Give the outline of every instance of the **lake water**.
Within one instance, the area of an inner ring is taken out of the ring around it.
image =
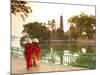
[[[82,52],[83,49],[86,50],[86,53],[96,53],[96,45],[95,44],[91,44],[87,43],[89,44],[83,43],[41,43],[40,46],[42,50],[48,50],[49,51],[50,50],[64,52],[66,50],[72,52]]]

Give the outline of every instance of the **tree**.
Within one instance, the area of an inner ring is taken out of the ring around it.
[[[40,36],[42,40],[49,40],[51,35],[50,34],[50,30],[45,26],[41,26],[41,35]]]
[[[53,19],[50,21],[49,19],[48,24],[51,29],[51,30],[55,30],[56,28],[55,22],[56,24],[55,19]]]
[[[23,19],[24,21],[26,16],[27,17],[29,13],[31,13],[32,12],[31,7],[27,6],[27,2],[25,1],[13,0],[11,0],[11,13],[15,15],[19,14]]]
[[[64,31],[61,29],[59,27],[56,31],[56,34],[57,38],[62,39],[64,38]]]
[[[66,40],[70,40],[71,39],[70,36],[70,31],[68,31],[70,30],[66,31],[64,35],[65,39]]]
[[[49,40],[50,36],[50,31],[47,27],[42,25],[41,23],[35,22],[34,23],[30,23],[23,25],[24,28],[23,33],[27,33],[29,37],[34,38],[35,37],[41,40]]]
[[[21,47],[23,47],[24,49],[25,45],[24,43],[26,38],[30,38],[26,35],[22,36],[20,39],[20,43]]]
[[[72,26],[70,28],[70,37],[74,39],[74,41],[77,40],[77,39],[79,35],[78,36],[78,31],[76,27]]]
[[[71,17],[70,19],[69,17],[68,23],[69,21],[70,25],[74,25],[77,29],[79,36],[79,37],[82,36],[82,33],[85,32],[87,37],[89,38],[87,39],[93,39],[93,37],[95,34],[95,29],[94,29],[96,26],[96,20],[95,16],[91,15],[87,15],[83,13],[79,14],[81,15],[76,15]]]
[[[48,26],[51,31],[51,39],[56,39],[56,26],[55,22],[56,24],[55,19],[50,20],[52,21],[49,20],[48,22]]]

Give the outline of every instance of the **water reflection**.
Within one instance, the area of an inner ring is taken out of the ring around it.
[[[95,45],[91,44],[93,45],[89,44],[85,44],[71,43],[42,43],[41,46],[42,50],[52,50],[50,49],[51,47],[54,51],[58,51],[63,52],[65,50],[69,50],[71,52],[82,52],[82,48],[83,50],[86,49],[86,53],[96,53],[96,45],[94,44]]]

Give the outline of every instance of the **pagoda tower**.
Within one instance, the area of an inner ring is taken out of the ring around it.
[[[63,29],[63,16],[61,14],[60,19],[60,29],[64,30]]]

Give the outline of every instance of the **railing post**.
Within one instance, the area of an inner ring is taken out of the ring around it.
[[[13,48],[11,46],[11,55],[13,55]]]
[[[18,58],[18,54],[19,48],[17,48],[17,56]]]

